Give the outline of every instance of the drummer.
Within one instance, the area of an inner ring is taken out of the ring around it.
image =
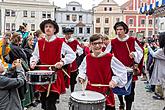
[[[56,110],[56,106],[55,105],[58,98],[61,93],[65,93],[66,91],[65,89],[64,74],[61,69],[64,65],[72,63],[75,60],[76,56],[72,49],[64,42],[59,38],[55,35],[59,32],[59,29],[58,24],[54,21],[50,19],[46,20],[44,20],[40,25],[40,27],[41,31],[46,35],[39,40],[38,41],[32,54],[33,55],[30,60],[30,65],[33,70],[40,59],[41,64],[51,65],[55,65],[53,66],[59,70],[56,71],[57,75],[57,79],[54,84],[53,82],[51,85],[49,96],[47,96],[48,89],[48,85],[44,85],[40,86],[41,85],[36,85],[36,91],[37,91],[41,92],[41,96],[40,98],[43,110]],[[49,69],[45,67],[44,68],[40,68],[40,69],[44,70],[43,69],[47,70]],[[62,56],[63,55],[66,57],[62,58]]]
[[[69,28],[65,28],[63,29],[63,33],[65,37],[66,38],[62,38],[64,41],[65,42],[70,46],[77,55],[78,56],[82,55],[83,54],[83,50],[80,46],[79,42],[75,39],[72,37],[72,35],[74,31],[73,29]],[[73,92],[75,87],[76,82],[77,84],[76,80],[78,69],[78,67],[75,59],[72,63],[71,65],[70,63],[70,69],[69,67],[70,71],[70,77],[71,75],[70,84],[71,92]]]
[[[87,78],[88,78],[87,86],[86,89],[102,93],[106,98],[106,110],[115,110],[115,102],[114,95],[111,88],[120,87],[124,87],[127,81],[127,71],[125,66],[117,59],[109,53],[103,53],[102,50],[103,46],[102,35],[98,34],[95,34],[90,37],[90,46],[92,50],[93,53],[87,55],[84,59],[79,68],[79,70],[78,79],[80,83],[84,83]],[[109,87],[95,87],[91,85],[94,84],[101,84],[105,85],[109,84]]]

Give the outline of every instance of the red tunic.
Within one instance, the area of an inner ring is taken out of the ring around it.
[[[129,53],[126,43],[128,44],[130,52],[134,52],[135,50],[135,38],[131,37],[129,37],[128,40],[124,41],[119,41],[116,37],[114,40],[113,38],[111,42],[112,48],[112,52],[117,59],[122,62],[125,66],[130,67],[132,67],[134,63],[134,59],[132,59],[129,57]],[[138,79],[137,76],[133,76],[133,80],[137,80]]]
[[[48,42],[43,38],[38,41],[39,53],[41,64],[44,64],[53,65],[58,62],[60,61],[61,57],[61,50],[63,41],[59,38],[57,38],[51,42]],[[63,93],[65,92],[65,87],[64,78],[62,70],[59,70],[55,73],[57,74],[57,78],[55,82],[56,83],[51,84],[51,90],[52,92]],[[46,92],[48,88],[48,85],[41,85],[43,86],[37,85],[36,88],[36,90],[42,92]],[[39,68],[43,70],[48,70],[48,68]]]
[[[90,55],[92,54],[88,54],[86,58],[87,66],[86,68],[88,80],[90,82],[87,85],[87,89],[90,90],[98,92],[104,94],[106,98],[106,104],[109,106],[113,106],[111,107],[115,106],[114,94],[113,94],[112,90],[108,87],[94,87],[89,84],[109,84],[110,81],[112,77],[112,72],[110,63],[112,58],[112,55],[109,53],[101,57],[94,57]],[[109,92],[109,94],[105,94],[108,92]]]

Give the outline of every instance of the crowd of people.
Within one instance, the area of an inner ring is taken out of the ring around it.
[[[41,22],[40,26],[40,30],[38,30],[32,34],[28,32],[26,28],[27,24],[20,25],[20,29],[13,33],[7,31],[0,42],[0,94],[0,110],[22,110],[30,106],[36,107],[40,102],[42,110],[56,110],[56,103],[59,103],[60,95],[66,93],[66,88],[70,88],[71,93],[73,93],[77,81],[83,85],[87,82],[86,90],[96,91],[104,95],[106,100],[105,110],[114,110],[117,108],[120,110],[131,110],[133,101],[134,103],[136,82],[138,80],[138,76],[142,76],[142,80],[146,81],[146,88],[149,92],[153,92],[156,94],[152,98],[159,100],[165,100],[165,75],[164,71],[165,61],[165,33],[160,33],[159,35],[147,40],[145,39],[140,40],[137,38],[128,35],[129,29],[126,23],[122,22],[117,22],[114,26],[114,30],[116,34],[116,38],[110,39],[106,36],[99,34],[93,34],[89,39],[89,44],[81,43],[71,35],[75,32],[72,28],[64,28],[63,31],[64,38],[60,38],[56,35],[59,31],[59,25],[53,20],[49,19]],[[47,70],[54,71],[57,76],[56,81],[49,84],[37,85],[28,83],[26,77],[25,77],[28,72],[35,70]],[[115,101],[114,94],[117,94],[120,103],[119,108],[115,106]],[[110,85],[108,86],[91,86],[94,84]],[[129,88],[125,89],[127,85]]]

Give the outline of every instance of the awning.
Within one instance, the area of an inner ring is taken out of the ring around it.
[[[140,7],[139,12],[139,13],[144,14],[151,14],[151,10],[153,14],[153,12],[155,12],[153,11],[161,7],[165,6],[165,0],[157,0],[155,3],[143,6],[144,7]]]

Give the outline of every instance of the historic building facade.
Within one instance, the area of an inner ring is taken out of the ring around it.
[[[0,1],[0,30],[1,34],[7,31],[16,31],[22,23],[26,23],[27,25],[27,30],[33,32],[39,29],[39,24],[45,19],[54,19],[55,16],[54,15],[56,7],[57,6],[51,5],[49,1],[43,0],[4,0]]]
[[[91,35],[92,33],[93,35],[93,27],[92,10],[85,10],[83,9],[81,4],[77,2],[74,1],[67,3],[65,8],[59,8],[56,10],[56,14],[55,16],[56,20],[59,25],[60,28],[60,32],[58,33],[62,34],[62,30],[67,27],[74,29],[74,33],[73,35],[78,38],[84,39],[88,39]]]
[[[113,0],[103,0],[101,3],[94,7],[93,8],[94,17],[93,15],[94,23],[94,33],[99,33],[104,35],[113,36],[115,35],[113,27],[117,21],[123,21],[123,16],[121,7]]]
[[[149,37],[153,35],[153,34],[157,34],[157,28],[158,28],[156,24],[157,24],[157,20],[152,16],[148,14],[149,15],[144,14],[140,14],[139,11],[140,7],[146,5],[147,5],[154,2],[154,0],[130,0],[121,6],[123,10],[124,21],[128,24],[129,28],[129,35],[132,36],[137,36],[138,33],[140,33],[145,37]]]

